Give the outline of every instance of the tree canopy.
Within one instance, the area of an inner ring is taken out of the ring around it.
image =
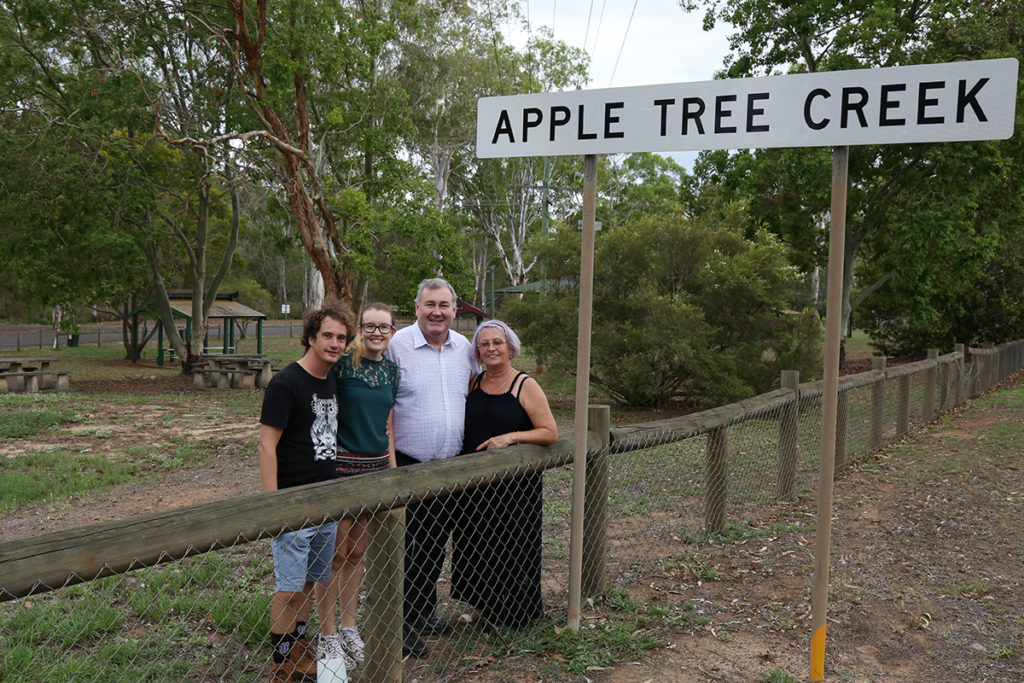
[[[1010,169],[1021,166],[1019,136],[1004,142],[869,146],[851,148],[843,309],[844,332],[855,311],[858,320],[886,341],[888,351],[906,353],[996,334],[994,329],[968,330],[954,321],[967,296],[985,282],[987,264],[996,259],[1020,230],[1011,216],[1019,212],[1020,180]],[[1023,16],[1019,3],[997,1],[936,0],[910,3],[882,0],[841,3],[807,2],[796,5],[768,0],[719,0],[704,3],[707,26],[723,20],[737,29],[729,41],[733,51],[722,74],[731,78],[794,71],[822,71],[1015,56],[1020,54]],[[773,149],[704,155],[695,170],[696,211],[713,211],[715,197],[745,197],[751,209],[750,229],[764,225],[794,247],[798,264],[806,268],[824,264],[828,210],[828,151],[818,149]],[[912,335],[894,334],[908,325],[916,330]]]

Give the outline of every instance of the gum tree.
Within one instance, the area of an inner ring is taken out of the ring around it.
[[[924,309],[961,286],[948,277],[948,265],[958,264],[960,282],[971,282],[981,265],[994,256],[1004,226],[978,213],[972,219],[970,207],[1020,195],[1016,184],[1001,169],[1019,159],[1015,142],[975,143],[868,146],[851,148],[843,301],[843,331],[847,333],[852,312],[882,295],[903,289],[906,314],[898,325],[933,316]],[[911,2],[868,0],[840,3],[816,2],[784,3],[773,0],[717,0],[703,3],[687,2],[684,7],[706,7],[706,26],[723,20],[737,29],[730,39],[731,51],[721,75],[734,78],[792,71],[822,71],[1014,56],[1020,53],[1020,10],[1017,3],[995,0],[983,3],[954,0]],[[692,189],[696,211],[714,211],[702,194],[707,191],[719,199],[742,196],[749,204],[753,224],[765,224],[797,249],[800,264],[808,268],[825,260],[822,227],[827,218],[829,163],[827,150],[778,149],[739,152],[731,157],[718,153],[701,155]],[[965,153],[979,163],[965,163]],[[962,192],[945,193],[958,184]]]

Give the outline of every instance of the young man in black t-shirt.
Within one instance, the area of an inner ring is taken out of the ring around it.
[[[326,308],[309,315],[304,323],[302,343],[307,351],[301,359],[287,366],[275,376],[266,389],[260,418],[261,429],[258,449],[262,491],[271,491],[335,478],[336,435],[338,410],[335,375],[330,371],[345,349],[348,340],[355,332],[353,316],[347,309]],[[272,540],[275,572],[275,594],[271,604],[270,629],[273,652],[272,681],[290,681],[293,675],[316,677],[316,663],[310,654],[304,628],[310,609],[309,590],[314,587],[318,596],[327,586],[335,543],[336,522],[282,534]]]

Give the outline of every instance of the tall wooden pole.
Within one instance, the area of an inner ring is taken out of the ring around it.
[[[826,620],[829,572],[830,542],[838,403],[839,360],[841,339],[843,273],[844,269],[845,226],[848,174],[849,146],[840,146],[833,149],[833,163],[826,316],[826,332],[824,362],[823,422],[821,436],[817,519],[816,530],[814,583],[812,601],[812,630],[810,664],[810,673],[813,681],[823,680],[826,636]]]
[[[580,293],[578,319],[578,334],[576,378],[574,460],[569,567],[568,628],[578,632],[580,625],[580,617],[584,497],[585,490],[588,423],[589,381],[591,346],[596,197],[597,155],[586,155],[584,167],[583,215],[582,224]]]

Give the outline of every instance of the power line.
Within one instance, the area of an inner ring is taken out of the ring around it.
[[[588,20],[586,28],[585,33],[583,44],[583,49],[586,54],[587,51],[587,42],[589,35],[589,28],[591,23],[593,10],[594,0],[590,0],[590,7],[588,13]]]
[[[596,54],[596,50],[599,40],[600,31],[603,24],[603,16],[605,8],[607,4],[607,0],[603,0],[600,14],[599,19],[597,30],[595,34],[595,40],[593,46],[594,53]]]
[[[618,67],[624,47],[635,12],[639,0],[634,0],[634,4],[623,38],[613,71],[609,81],[609,86],[610,88]]]

